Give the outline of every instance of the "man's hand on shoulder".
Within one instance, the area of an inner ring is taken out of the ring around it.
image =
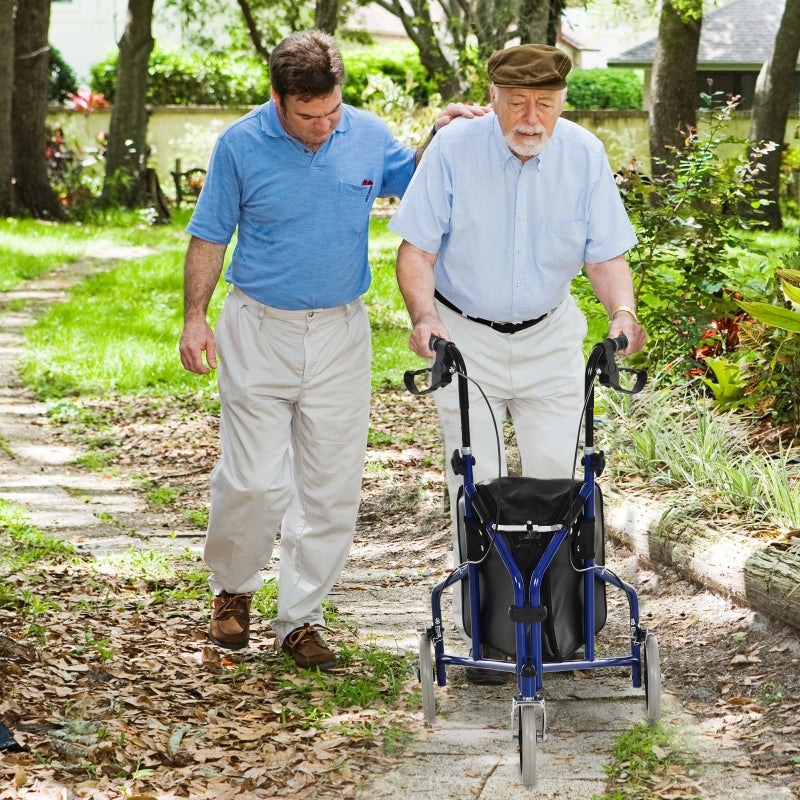
[[[450,103],[441,111],[434,123],[433,129],[435,133],[454,119],[458,117],[472,118],[482,116],[492,109],[488,106],[483,106],[458,102],[460,103]]]

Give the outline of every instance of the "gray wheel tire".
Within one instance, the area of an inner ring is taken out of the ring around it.
[[[657,724],[661,714],[661,677],[660,658],[658,644],[655,634],[648,632],[645,637],[643,663],[646,715],[647,722],[651,725]]]
[[[435,719],[434,675],[433,664],[432,645],[425,631],[420,631],[418,640],[419,646],[419,679],[421,684],[423,712],[426,723],[433,723]]]
[[[537,735],[536,724],[536,707],[531,705],[521,705],[519,709],[519,742],[520,764],[522,782],[524,786],[530,788],[535,786],[536,782]]]

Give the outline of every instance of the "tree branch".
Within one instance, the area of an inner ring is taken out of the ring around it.
[[[242,12],[248,31],[251,40],[256,50],[268,64],[270,57],[270,52],[265,46],[261,35],[258,28],[248,0],[238,0],[238,4]]]

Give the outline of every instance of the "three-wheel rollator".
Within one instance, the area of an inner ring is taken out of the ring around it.
[[[596,480],[605,467],[605,457],[594,449],[594,380],[621,392],[639,393],[647,380],[645,371],[619,368],[614,354],[628,345],[625,336],[602,341],[593,347],[586,366],[582,479],[542,479],[504,476],[474,484],[469,420],[468,377],[462,355],[452,342],[433,336],[430,345],[436,356],[431,368],[405,373],[405,384],[413,394],[426,394],[449,384],[454,374],[458,381],[462,443],[452,456],[453,469],[464,478],[458,501],[458,538],[462,561],[447,578],[434,585],[431,597],[432,624],[419,631],[419,672],[425,721],[435,721],[435,685],[446,686],[446,668],[450,665],[513,673],[518,684],[511,711],[512,736],[518,738],[522,783],[527,787],[535,785],[537,745],[546,739],[546,715],[542,681],[545,673],[604,668],[630,668],[633,688],[644,686],[646,719],[654,725],[660,716],[661,680],[658,644],[655,635],[640,626],[637,591],[605,566],[602,496]],[[630,654],[598,658],[594,638],[606,623],[606,585],[614,586],[626,595],[629,614]],[[446,653],[441,608],[443,591],[451,588],[462,593],[465,630],[471,641],[471,655],[467,657]],[[484,647],[509,657],[505,660],[484,657]],[[418,377],[430,372],[429,385],[424,389],[417,385]],[[620,373],[629,373],[630,388],[620,386]]]

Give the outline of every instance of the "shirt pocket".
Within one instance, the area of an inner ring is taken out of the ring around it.
[[[341,181],[339,187],[339,223],[342,229],[357,232],[361,232],[368,223],[376,188],[371,181],[367,184],[353,184]]]
[[[580,272],[583,266],[586,247],[587,227],[585,221],[581,219],[570,219],[551,217],[540,217],[536,247],[538,263],[544,268],[569,272],[574,275]]]

